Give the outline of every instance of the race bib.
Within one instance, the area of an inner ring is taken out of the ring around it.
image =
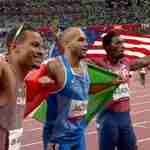
[[[21,148],[21,139],[23,132],[23,128],[19,128],[21,129],[10,130],[9,133],[9,149],[7,150],[20,150]]]
[[[72,100],[71,103],[69,115],[69,118],[80,117],[85,115],[87,111],[88,100],[87,102],[87,100],[83,101],[76,100]]]
[[[129,97],[130,96],[129,92],[129,88],[127,83],[123,84],[120,84],[116,90],[113,95],[113,100],[116,101],[122,98]]]

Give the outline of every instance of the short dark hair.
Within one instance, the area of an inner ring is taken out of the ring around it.
[[[9,50],[11,44],[12,44],[13,41],[19,41],[20,40],[21,41],[25,39],[25,31],[32,31],[37,32],[37,30],[30,25],[28,24],[22,24],[20,25],[15,27],[10,30],[7,35],[6,41],[6,45]]]
[[[113,30],[112,30],[107,33],[106,34],[102,39],[103,47],[106,48],[106,46],[111,44],[112,40],[113,37],[120,36],[120,35],[119,31]]]

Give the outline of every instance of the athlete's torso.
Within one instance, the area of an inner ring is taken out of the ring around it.
[[[64,88],[56,94],[49,96],[48,100],[47,121],[45,125],[45,130],[47,126],[50,130],[51,127],[50,140],[54,142],[64,142],[73,141],[80,136],[80,132],[84,131],[83,117],[86,112],[88,99],[89,85],[89,78],[85,64],[81,64],[79,70],[78,68],[78,72],[73,71],[66,58],[64,57],[63,56],[61,60],[64,65],[66,70],[66,80],[64,86]]]

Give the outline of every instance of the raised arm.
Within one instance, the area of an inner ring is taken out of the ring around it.
[[[130,68],[130,70],[134,71],[140,69],[149,65],[150,65],[150,56],[145,56],[145,57],[138,59],[135,61],[131,62],[129,66]]]

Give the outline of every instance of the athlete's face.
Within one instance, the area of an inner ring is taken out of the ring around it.
[[[70,42],[69,44],[70,50],[73,56],[80,58],[80,59],[86,57],[87,47],[87,42],[86,37],[84,33],[84,32],[79,29],[80,30],[74,31],[72,32],[76,32],[74,37]]]
[[[109,46],[108,47],[107,54],[108,52],[110,57],[111,56],[113,58],[118,59],[122,58],[124,54],[123,47],[123,40],[120,36],[116,36],[114,37],[113,37]]]
[[[25,39],[21,42],[16,45],[16,47],[18,50],[18,55],[17,53],[19,61],[22,65],[23,65],[34,67],[38,67],[41,62],[42,62],[43,56],[43,41],[41,35],[37,32],[30,31],[26,31],[25,34]]]

